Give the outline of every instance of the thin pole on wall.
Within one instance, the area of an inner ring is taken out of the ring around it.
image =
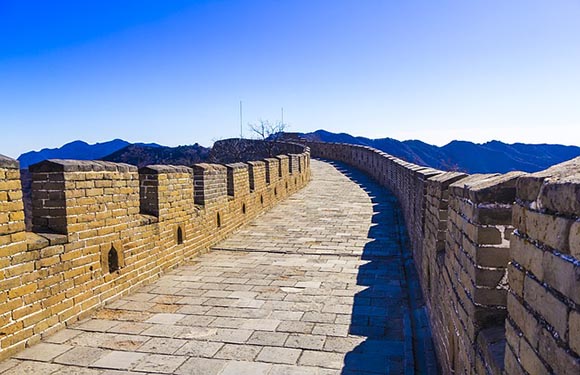
[[[244,138],[243,137],[243,125],[242,127],[243,111],[242,102],[240,99],[240,139]]]

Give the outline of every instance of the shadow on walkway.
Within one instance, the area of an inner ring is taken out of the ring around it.
[[[373,206],[372,224],[367,237],[372,240],[364,247],[362,259],[368,262],[360,266],[357,276],[357,284],[367,287],[355,295],[349,333],[367,338],[345,356],[343,374],[439,374],[425,308],[417,275],[409,248],[407,234],[401,211],[395,196],[363,173],[342,163],[326,160],[362,188],[370,196]]]

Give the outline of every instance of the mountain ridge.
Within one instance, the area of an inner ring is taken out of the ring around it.
[[[383,138],[375,139],[351,135],[347,133],[334,133],[322,129],[309,133],[298,133],[307,140],[330,142],[358,144],[373,147],[392,155],[416,164],[444,170],[457,170],[469,173],[504,173],[517,170],[527,172],[534,172],[542,170],[580,155],[580,147],[551,144],[531,144],[519,143],[509,144],[494,140],[480,144],[467,141],[455,140],[443,146],[431,145],[419,140],[410,140],[400,141],[390,138]]]
[[[334,133],[322,129],[309,133],[297,133],[307,140],[357,144],[373,147],[412,163],[444,170],[456,170],[472,173],[504,173],[516,170],[527,172],[536,172],[580,155],[580,147],[550,144],[533,144],[517,143],[509,144],[495,140],[479,144],[467,141],[455,140],[443,146],[435,146],[419,140],[409,140],[401,141],[388,137],[375,139],[351,135],[347,133]],[[23,153],[18,159],[25,170],[29,165],[52,158],[88,160],[105,160],[128,163],[140,166],[151,164],[176,164],[189,165],[208,160],[210,149],[196,144],[188,146],[168,147],[153,143],[130,143],[121,139],[115,139],[111,141],[91,144],[78,140],[66,144],[59,148],[45,149]]]
[[[54,148],[44,148],[39,151],[31,151],[21,154],[18,158],[21,169],[26,169],[30,165],[49,159],[66,159],[89,160],[94,160],[102,158],[125,147],[133,143],[120,139],[114,139],[109,141],[91,144],[81,140],[77,140],[67,143],[60,147]],[[160,147],[160,145],[153,143],[146,144],[142,143],[135,143],[141,145],[152,147]]]

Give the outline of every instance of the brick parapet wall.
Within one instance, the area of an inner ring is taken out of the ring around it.
[[[33,230],[37,232],[52,232],[69,236],[71,241],[97,234],[105,236],[109,232],[117,232],[132,221],[136,220],[135,215],[139,214],[139,178],[136,167],[124,164],[96,161],[49,160],[30,166],[32,181]]]
[[[439,171],[406,162],[378,150],[363,146],[331,143],[305,142],[311,148],[312,156],[342,161],[366,172],[397,196],[406,221],[411,247],[425,297],[434,339],[443,373],[511,374],[580,373],[580,302],[580,157],[535,174],[512,172],[507,174],[475,175]]]
[[[139,169],[140,193],[140,213],[151,215],[157,217],[162,217],[166,220],[174,216],[178,216],[185,212],[191,212],[194,207],[194,190],[193,169],[185,166],[157,165],[151,165]]]
[[[275,158],[266,158],[264,159],[265,167],[265,175],[266,183],[269,183],[277,181],[280,179],[280,163],[279,159]]]
[[[289,170],[291,174],[293,174],[299,172],[299,155],[297,154],[289,154],[288,156],[289,166]]]
[[[244,163],[235,163],[226,165],[227,171],[227,178],[228,194],[230,197],[237,198],[247,196],[250,192],[249,173],[248,169],[248,165]]]
[[[516,230],[512,238],[511,251],[512,262],[509,271],[508,318],[506,324],[507,347],[506,354],[506,369],[512,374],[539,373],[576,374],[580,373],[580,201],[580,159],[574,159],[543,171],[519,178],[517,185],[517,196],[513,220]]]
[[[286,155],[279,155],[275,157],[278,161],[279,165],[278,176],[281,179],[287,178],[290,173],[290,164],[289,157]]]
[[[449,273],[446,267],[446,238],[448,222],[449,192],[449,186],[456,181],[465,178],[466,174],[455,172],[446,172],[433,177],[427,180],[424,237],[424,257],[420,259],[423,271],[421,275],[423,294],[429,310],[432,330],[435,335],[435,343],[437,348],[442,369],[444,373],[450,373],[454,366],[455,358],[457,358],[456,345],[458,331],[449,317],[456,315],[454,311],[455,306],[451,303],[440,303],[450,300],[450,281]]]
[[[445,281],[455,315],[454,328],[457,333],[458,345],[468,349],[458,353],[462,356],[457,362],[465,366],[459,370],[466,370],[472,368],[491,373],[500,373],[503,367],[502,340],[495,340],[496,335],[502,337],[505,318],[507,314],[506,302],[507,284],[506,272],[509,259],[509,236],[511,220],[511,204],[515,199],[515,182],[522,173],[510,173],[505,175],[490,174],[468,176],[449,186],[448,215],[445,251]],[[490,350],[497,345],[500,350]],[[489,338],[481,338],[486,333]]]
[[[263,161],[251,161],[247,162],[249,170],[249,182],[251,191],[259,191],[264,189],[267,184],[266,179],[266,163]]]
[[[208,205],[223,204],[227,199],[227,169],[224,165],[202,163],[194,165],[193,169],[194,183],[194,200],[197,205]]]
[[[308,170],[291,174],[287,171],[284,179],[266,185],[263,165],[261,161],[226,166],[206,165],[192,167],[152,166],[139,169],[128,165],[100,162],[52,160],[30,167],[33,174],[33,195],[36,199],[36,232],[26,232],[17,161],[0,156],[0,358],[5,358],[48,335],[89,314],[95,309],[114,299],[158,278],[161,273],[202,252],[309,182]],[[252,164],[262,166],[260,174],[263,182],[250,191],[250,170]],[[201,188],[203,200],[194,201],[194,191]],[[301,157],[309,159],[309,150],[303,146]],[[56,211],[46,209],[56,207]]]
[[[20,175],[18,162],[0,155],[0,234],[6,242],[12,242],[7,236],[23,231],[24,220],[22,194],[19,182]]]

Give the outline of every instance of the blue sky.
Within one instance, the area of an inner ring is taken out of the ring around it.
[[[422,0],[187,1],[183,0],[65,1],[0,0],[0,153],[14,157],[28,150],[59,146],[78,138],[92,143],[120,138],[135,142],[155,142],[168,145],[199,143],[210,146],[212,140],[239,135],[239,100],[244,102],[244,124],[262,119],[279,120],[281,106],[290,131],[312,131],[320,128],[366,136],[418,139],[441,146],[454,138],[482,142],[497,139],[508,142],[580,144],[580,1],[576,0]]]

